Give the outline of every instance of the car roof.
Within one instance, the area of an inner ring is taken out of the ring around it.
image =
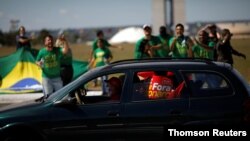
[[[165,65],[169,66],[173,66],[177,67],[184,68],[189,66],[193,68],[203,66],[203,68],[217,68],[215,67],[223,68],[227,68],[229,69],[233,67],[227,63],[217,62],[207,59],[203,59],[195,58],[197,59],[191,58],[180,59],[166,58],[154,58],[152,59],[136,59],[122,60],[114,62],[113,62],[105,67],[104,67],[105,69],[110,68],[124,68],[122,69],[129,68],[135,68],[140,67],[138,68],[151,67],[155,67]]]

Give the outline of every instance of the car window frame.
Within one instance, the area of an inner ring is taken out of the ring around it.
[[[77,81],[76,85],[71,86],[66,93],[66,90],[65,93],[61,98],[56,100],[57,101],[59,101],[65,99],[69,97],[70,93],[71,92],[79,88],[84,84],[88,83],[94,79],[105,75],[118,74],[124,74],[125,76],[122,88],[120,100],[119,102],[112,102],[113,104],[116,103],[122,103],[124,94],[126,79],[128,78],[128,74],[127,70],[121,69],[119,69],[115,70],[111,69],[106,71],[100,71],[102,72],[98,71],[99,72],[94,71],[86,77],[82,79]],[[82,104],[82,105],[86,105],[103,104],[111,104],[111,102],[106,102],[108,103],[100,103],[86,104]]]
[[[129,92],[130,94],[128,100],[128,102],[136,103],[141,102],[148,102],[152,103],[161,101],[166,101],[177,100],[183,98],[187,98],[186,93],[184,93],[182,97],[178,98],[170,99],[153,99],[137,100],[133,100],[134,91],[133,88],[133,80],[134,74],[138,72],[153,71],[169,71],[174,72],[176,79],[177,83],[179,84],[183,82],[184,80],[180,74],[178,70],[174,69],[176,68],[172,66],[168,67],[167,66],[163,68],[158,67],[152,68],[139,68],[131,69],[130,72],[130,78],[129,83],[131,84],[130,87],[130,92]],[[186,87],[186,84],[184,84],[185,86],[183,87]]]
[[[228,75],[226,75],[220,72],[220,71],[215,70],[211,70],[205,69],[207,70],[201,69],[199,70],[180,70],[180,72],[183,78],[184,79],[187,86],[188,90],[190,93],[189,97],[192,99],[202,99],[200,98],[205,99],[209,98],[224,97],[230,97],[235,96],[236,92],[236,90],[234,86],[228,77]],[[224,95],[212,96],[206,96],[202,97],[196,96],[192,96],[193,94],[193,92],[191,88],[190,87],[190,83],[187,82],[187,79],[186,79],[184,74],[191,73],[205,73],[203,72],[214,74],[220,75],[219,76],[224,79],[231,89],[232,91],[232,93],[228,95]]]

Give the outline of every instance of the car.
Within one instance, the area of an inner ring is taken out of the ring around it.
[[[48,98],[43,97],[39,99],[14,105],[11,105],[1,108],[0,117],[0,133],[3,140],[65,140],[131,140],[139,139],[150,140],[160,140],[164,138],[169,128],[176,127],[181,127],[215,125],[223,126],[248,125],[250,118],[250,99],[250,89],[249,85],[243,78],[238,71],[228,64],[201,59],[156,59],[125,60],[114,62],[108,65],[90,70],[79,77],[66,86],[50,95]],[[111,84],[116,87],[119,87],[117,91],[110,93],[115,89],[110,86]],[[113,94],[117,94],[116,99],[113,99]]]

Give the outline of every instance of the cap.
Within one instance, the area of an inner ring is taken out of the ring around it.
[[[108,80],[106,80],[104,81],[112,85],[119,87],[121,87],[121,80],[119,78],[115,77],[112,77]]]
[[[143,30],[144,29],[148,28],[151,29],[151,26],[147,24],[144,24],[143,26]]]

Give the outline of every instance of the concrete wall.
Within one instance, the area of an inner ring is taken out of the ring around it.
[[[166,1],[164,0],[154,0],[150,1],[152,2],[152,26],[153,34],[158,35],[159,31],[159,27],[166,24]]]
[[[186,16],[185,12],[186,14],[185,4],[185,0],[173,0],[173,20],[174,20],[173,22],[174,26],[178,23],[182,23],[184,26],[186,23]]]

